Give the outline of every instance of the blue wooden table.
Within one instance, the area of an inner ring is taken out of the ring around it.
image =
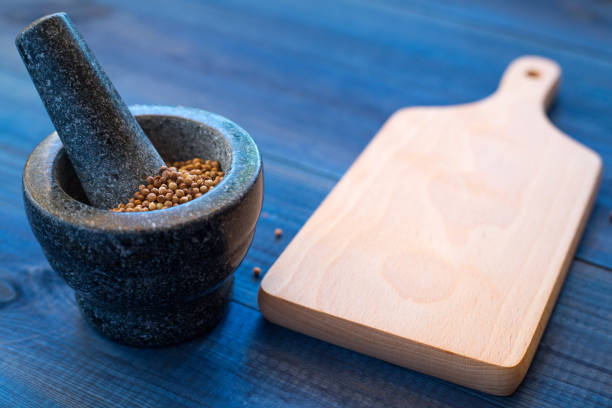
[[[89,2],[4,0],[0,5],[0,258],[0,406],[198,407],[203,406],[448,406],[595,407],[612,406],[612,225],[608,220],[612,199],[612,3],[597,1],[471,1],[467,2],[379,0],[295,1],[142,1],[94,0]],[[596,204],[559,299],[525,381],[514,395],[505,398],[486,395],[315,340],[264,321],[255,302],[259,282],[250,273],[255,265],[266,271],[390,114],[402,106],[455,104],[478,99],[492,93],[507,63],[522,54],[538,54],[556,59],[563,68],[563,86],[549,117],[560,129],[601,154],[605,169]],[[180,104],[218,112],[245,127],[259,144],[265,163],[265,202],[253,244],[238,272],[231,308],[222,323],[207,336],[175,347],[162,349],[135,349],[110,342],[88,327],[77,311],[72,291],[50,269],[26,222],[21,195],[21,171],[28,154],[53,128],[12,42],[21,27],[45,13],[68,11],[127,103]],[[284,229],[283,239],[274,241],[274,228]]]

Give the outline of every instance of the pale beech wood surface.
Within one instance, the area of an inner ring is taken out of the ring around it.
[[[484,100],[460,106],[402,108],[390,118],[268,272],[260,287],[259,302],[262,313],[271,321],[345,347],[483,391],[502,395],[512,393],[525,375],[562,284],[591,207],[601,172],[600,156],[557,130],[544,113],[555,93],[560,76],[559,66],[551,60],[530,56],[517,59],[508,67],[496,92]]]

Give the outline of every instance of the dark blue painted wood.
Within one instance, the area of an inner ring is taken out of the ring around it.
[[[390,6],[399,11],[403,10],[460,24],[467,24],[477,28],[537,42],[545,43],[581,54],[586,54],[599,58],[612,59],[612,49],[610,45],[610,27],[612,23],[612,8],[608,2],[595,0],[579,1],[570,1],[542,0],[530,3],[528,8],[523,1],[485,0],[451,1],[422,1],[412,2],[409,7],[400,0],[379,0],[380,5]]]
[[[177,347],[153,350],[140,350],[117,345],[102,338],[85,324],[76,310],[71,292],[55,274],[44,266],[0,272],[0,280],[17,288],[20,297],[1,308],[3,324],[0,328],[2,343],[0,405],[23,405],[36,406],[50,400],[65,406],[81,406],[86,403],[97,406],[236,406],[240,405],[283,406],[287,404],[301,406],[404,406],[409,403],[425,406],[523,406],[606,406],[612,399],[608,325],[612,307],[612,275],[607,271],[581,263],[575,263],[528,377],[517,393],[509,398],[488,396],[342,349],[304,336],[265,322],[258,312],[237,303],[233,304],[226,319],[207,337]]]
[[[92,3],[8,0],[0,4],[0,163],[4,181],[0,198],[0,406],[288,406],[612,406],[612,250],[612,235],[607,217],[612,204],[610,164],[612,160],[612,62],[607,45],[612,34],[608,20],[610,5],[581,3],[573,14],[566,6],[549,9],[526,2],[471,2],[469,7],[443,2],[346,1],[313,3],[309,1],[248,3],[237,0],[201,2],[177,1],[128,2],[99,0]],[[402,106],[459,103],[481,98],[494,90],[503,69],[512,58],[525,53],[545,54],[561,62],[565,81],[550,117],[562,130],[601,153],[605,166],[602,188],[581,245],[567,281],[527,378],[516,394],[508,398],[491,397],[317,341],[264,322],[255,306],[258,282],[251,275],[252,266],[269,267],[391,112]],[[238,271],[233,306],[223,323],[205,338],[174,348],[155,350],[135,350],[106,341],[86,326],[78,314],[70,290],[50,271],[26,224],[20,196],[20,171],[29,152],[52,128],[14,48],[12,39],[22,26],[41,15],[62,9],[70,14],[127,103],[159,103],[191,105],[225,114],[250,131],[262,149],[266,175],[264,209],[252,247]],[[274,241],[273,230],[280,226],[285,232],[281,241]],[[590,16],[581,22],[579,10]]]

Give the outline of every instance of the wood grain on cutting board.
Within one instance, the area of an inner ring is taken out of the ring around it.
[[[260,287],[259,302],[263,315],[273,322],[345,347],[483,391],[503,395],[513,392],[525,375],[551,311],[590,210],[601,172],[600,156],[563,134],[550,123],[544,112],[555,93],[561,71],[553,61],[537,57],[522,57],[508,66],[497,92],[482,101],[458,106],[401,109],[390,118],[268,272]]]

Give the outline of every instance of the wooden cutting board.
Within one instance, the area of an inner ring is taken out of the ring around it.
[[[259,306],[264,316],[273,322],[317,338],[412,369],[493,394],[510,395],[521,382],[531,362],[578,243],[596,193],[601,170],[601,157],[554,128],[544,113],[553,97],[560,77],[560,67],[552,60],[531,56],[516,59],[507,69],[496,93],[480,101],[459,106],[406,108],[397,111],[386,123],[268,272],[259,290]]]

